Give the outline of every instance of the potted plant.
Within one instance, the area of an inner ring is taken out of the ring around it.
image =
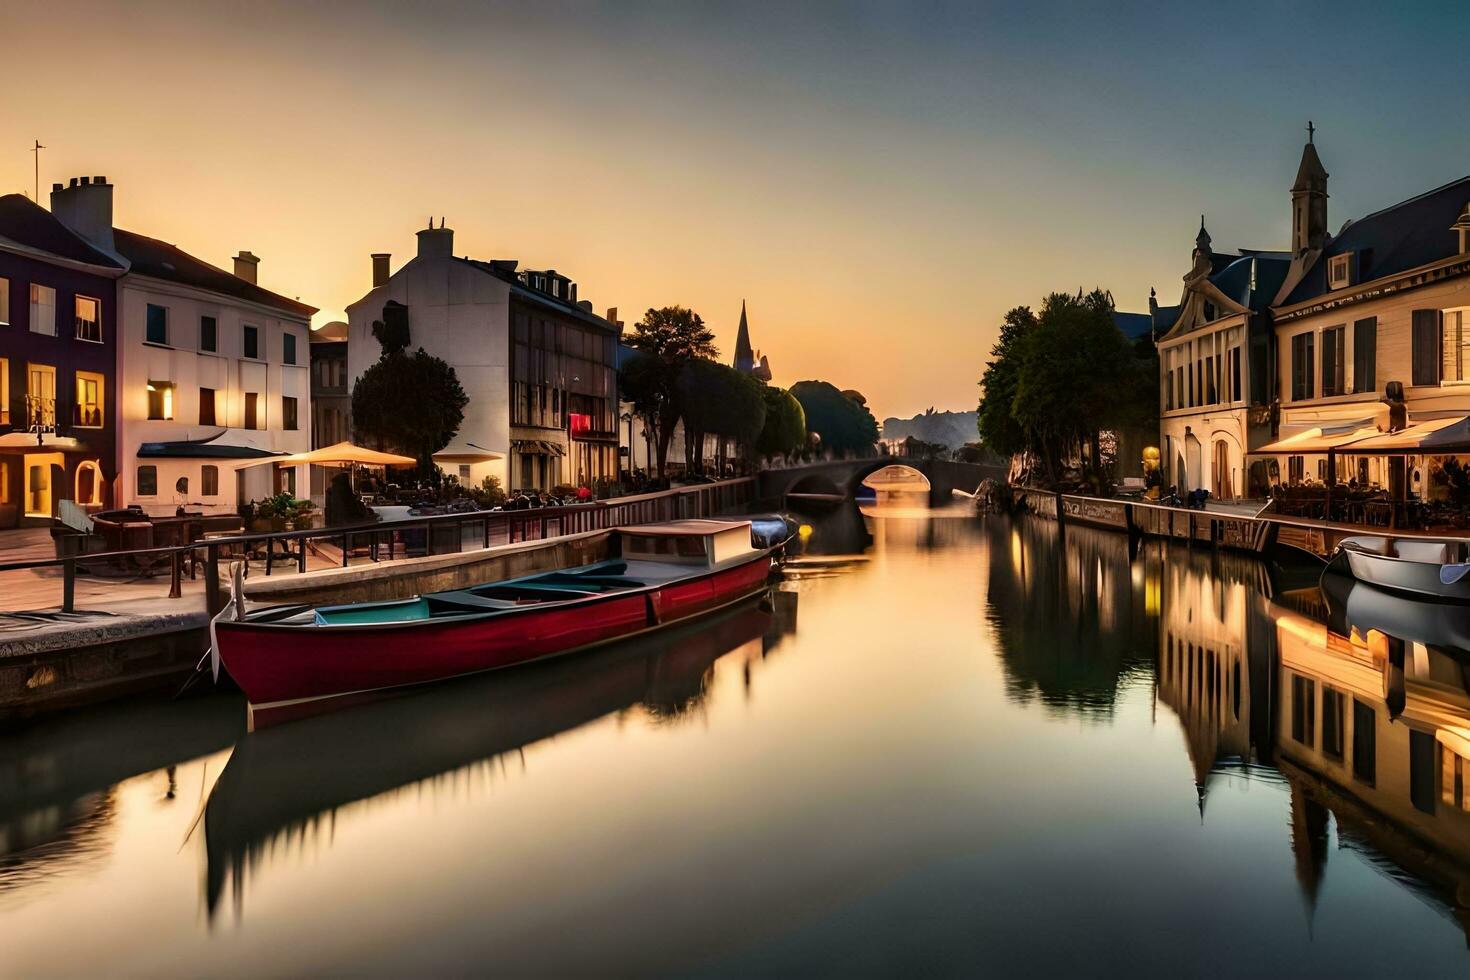
[[[241,514],[246,518],[249,529],[252,533],[268,533],[273,530],[274,504],[274,498],[268,498],[260,501],[252,500],[246,507],[248,514]]]
[[[289,523],[290,528],[294,530],[304,530],[313,528],[314,519],[312,502],[307,499],[294,499],[292,511]]]

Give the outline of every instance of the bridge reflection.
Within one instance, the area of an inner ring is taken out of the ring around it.
[[[1266,566],[1246,556],[1189,551],[1163,542],[1145,543],[1131,559],[1124,536],[1043,521],[992,520],[986,528],[991,539],[989,591],[996,629],[1011,696],[1089,718],[1111,712],[1121,690],[1152,672],[1154,704],[1178,718],[1203,818],[1212,781],[1234,771],[1284,783],[1289,794],[1288,844],[1304,900],[1313,909],[1332,850],[1327,844],[1334,825],[1337,841],[1459,923],[1470,941],[1470,653],[1455,642],[1470,631],[1470,611],[1424,606],[1376,593],[1281,587]],[[1393,623],[1416,635],[1394,637],[1382,628]]]

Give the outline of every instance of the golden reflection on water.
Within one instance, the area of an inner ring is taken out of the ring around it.
[[[15,973],[445,973],[488,967],[504,973],[647,972],[854,972],[901,949],[944,972],[1077,972],[1120,942],[1141,973],[1210,957],[1230,967],[1233,935],[1270,948],[1283,971],[1463,963],[1470,876],[1470,697],[1457,655],[1423,639],[1390,643],[1380,626],[1404,610],[1326,597],[1254,561],[1038,520],[972,519],[967,505],[915,514],[906,506],[853,509],[821,519],[769,599],[625,648],[452,684],[240,738],[236,704],[168,705],[0,747],[0,829],[0,920]],[[128,741],[121,733],[151,730],[160,710],[197,713],[168,739]],[[1051,942],[1060,921],[1080,944]],[[1147,937],[1122,939],[1142,916]],[[66,941],[85,922],[88,943]],[[1364,929],[1364,915],[1394,928]]]

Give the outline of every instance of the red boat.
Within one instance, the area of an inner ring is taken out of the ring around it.
[[[399,600],[345,605],[271,607],[239,615],[239,593],[211,625],[216,675],[222,665],[248,697],[250,727],[290,717],[309,702],[419,684],[500,668],[597,646],[699,616],[734,603],[765,589],[779,543],[754,543],[750,522],[688,521],[616,529],[619,557],[587,566]]]

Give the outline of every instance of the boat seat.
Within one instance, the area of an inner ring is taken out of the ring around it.
[[[1464,547],[1461,543],[1431,540],[1398,539],[1393,542],[1395,557],[1411,561],[1433,564],[1451,564],[1463,561]]]
[[[516,608],[517,604],[513,601],[477,596],[466,590],[458,590],[449,592],[430,594],[423,597],[431,613],[465,611],[485,611]]]

